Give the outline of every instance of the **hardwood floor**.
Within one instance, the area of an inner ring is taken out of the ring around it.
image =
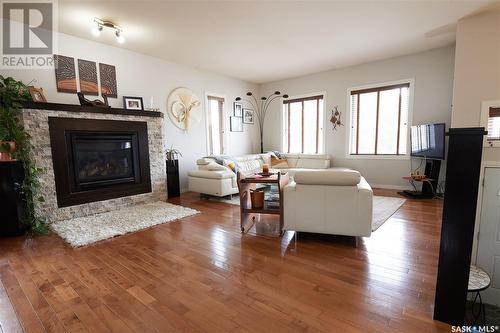
[[[351,238],[299,234],[296,244],[290,231],[281,238],[239,234],[239,207],[200,199],[192,192],[170,201],[200,210],[202,214],[82,248],[72,249],[55,235],[34,238],[0,239],[0,332],[228,332],[450,332],[449,326],[432,320],[442,204],[439,200],[407,201],[398,212],[369,238],[362,238],[356,249]],[[377,190],[378,195],[395,195],[392,191]]]

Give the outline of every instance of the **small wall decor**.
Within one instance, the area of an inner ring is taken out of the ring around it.
[[[233,132],[243,132],[243,126],[242,117],[230,116],[230,131]]]
[[[174,125],[186,132],[192,122],[199,122],[202,116],[200,106],[201,104],[199,99],[190,89],[181,87],[173,90],[170,94],[167,101],[167,112],[170,119]]]
[[[46,97],[45,97],[43,88],[36,88],[32,86],[29,86],[28,89],[31,96],[33,102],[47,102]]]
[[[90,95],[98,95],[97,64],[94,62],[86,60],[78,59],[78,67],[80,87],[80,91],[85,94]]]
[[[242,117],[243,115],[243,113],[242,104],[237,102],[233,102],[233,106],[234,114],[235,117]]]
[[[99,63],[99,69],[101,89],[101,95],[113,98],[117,98],[117,87],[116,74],[116,70],[115,66]]]
[[[128,110],[144,110],[143,98],[141,97],[135,97],[127,96],[123,96],[123,100],[124,108]]]
[[[74,58],[60,55],[54,55],[55,67],[56,83],[57,91],[67,93],[76,93],[77,91],[76,75],[75,68]]]
[[[330,121],[333,125],[333,130],[337,130],[338,128],[339,127],[344,125],[341,120],[341,113],[342,112],[338,111],[338,106],[335,106],[333,110],[332,108],[332,115],[330,119]]]
[[[243,123],[246,124],[254,124],[254,111],[250,109],[243,109]]]

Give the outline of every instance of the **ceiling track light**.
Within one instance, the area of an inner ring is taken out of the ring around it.
[[[122,29],[117,25],[110,21],[107,21],[96,18],[94,18],[95,27],[92,30],[93,36],[94,34],[97,38],[101,33],[102,31],[105,27],[114,30],[114,33],[116,37],[118,43],[123,43],[125,42],[125,38],[124,38]]]

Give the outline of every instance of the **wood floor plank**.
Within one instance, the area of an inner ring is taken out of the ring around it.
[[[9,299],[6,290],[0,278],[0,332],[4,333],[10,332],[14,333],[18,333],[23,332],[22,326],[17,318],[16,314],[12,305]]]
[[[369,238],[363,238],[356,249],[351,238],[300,233],[296,244],[293,232],[287,232],[282,238],[257,235],[255,229],[244,235],[239,233],[239,207],[224,203],[202,200],[195,193],[186,193],[170,202],[201,210],[200,214],[78,249],[71,248],[55,235],[27,238],[0,239],[0,332],[220,332],[448,332],[449,326],[432,320],[432,315],[438,261],[442,200],[410,200]],[[394,190],[375,190],[378,195],[397,196]],[[268,222],[277,221],[272,216]]]

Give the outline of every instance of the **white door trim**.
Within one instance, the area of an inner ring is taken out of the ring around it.
[[[479,244],[478,240],[480,227],[480,219],[482,211],[483,187],[483,183],[485,175],[486,168],[500,168],[500,161],[483,161],[481,164],[479,183],[479,187],[477,204],[476,211],[474,231],[473,240],[473,246],[472,250],[471,263],[475,264],[477,260],[477,257]]]

